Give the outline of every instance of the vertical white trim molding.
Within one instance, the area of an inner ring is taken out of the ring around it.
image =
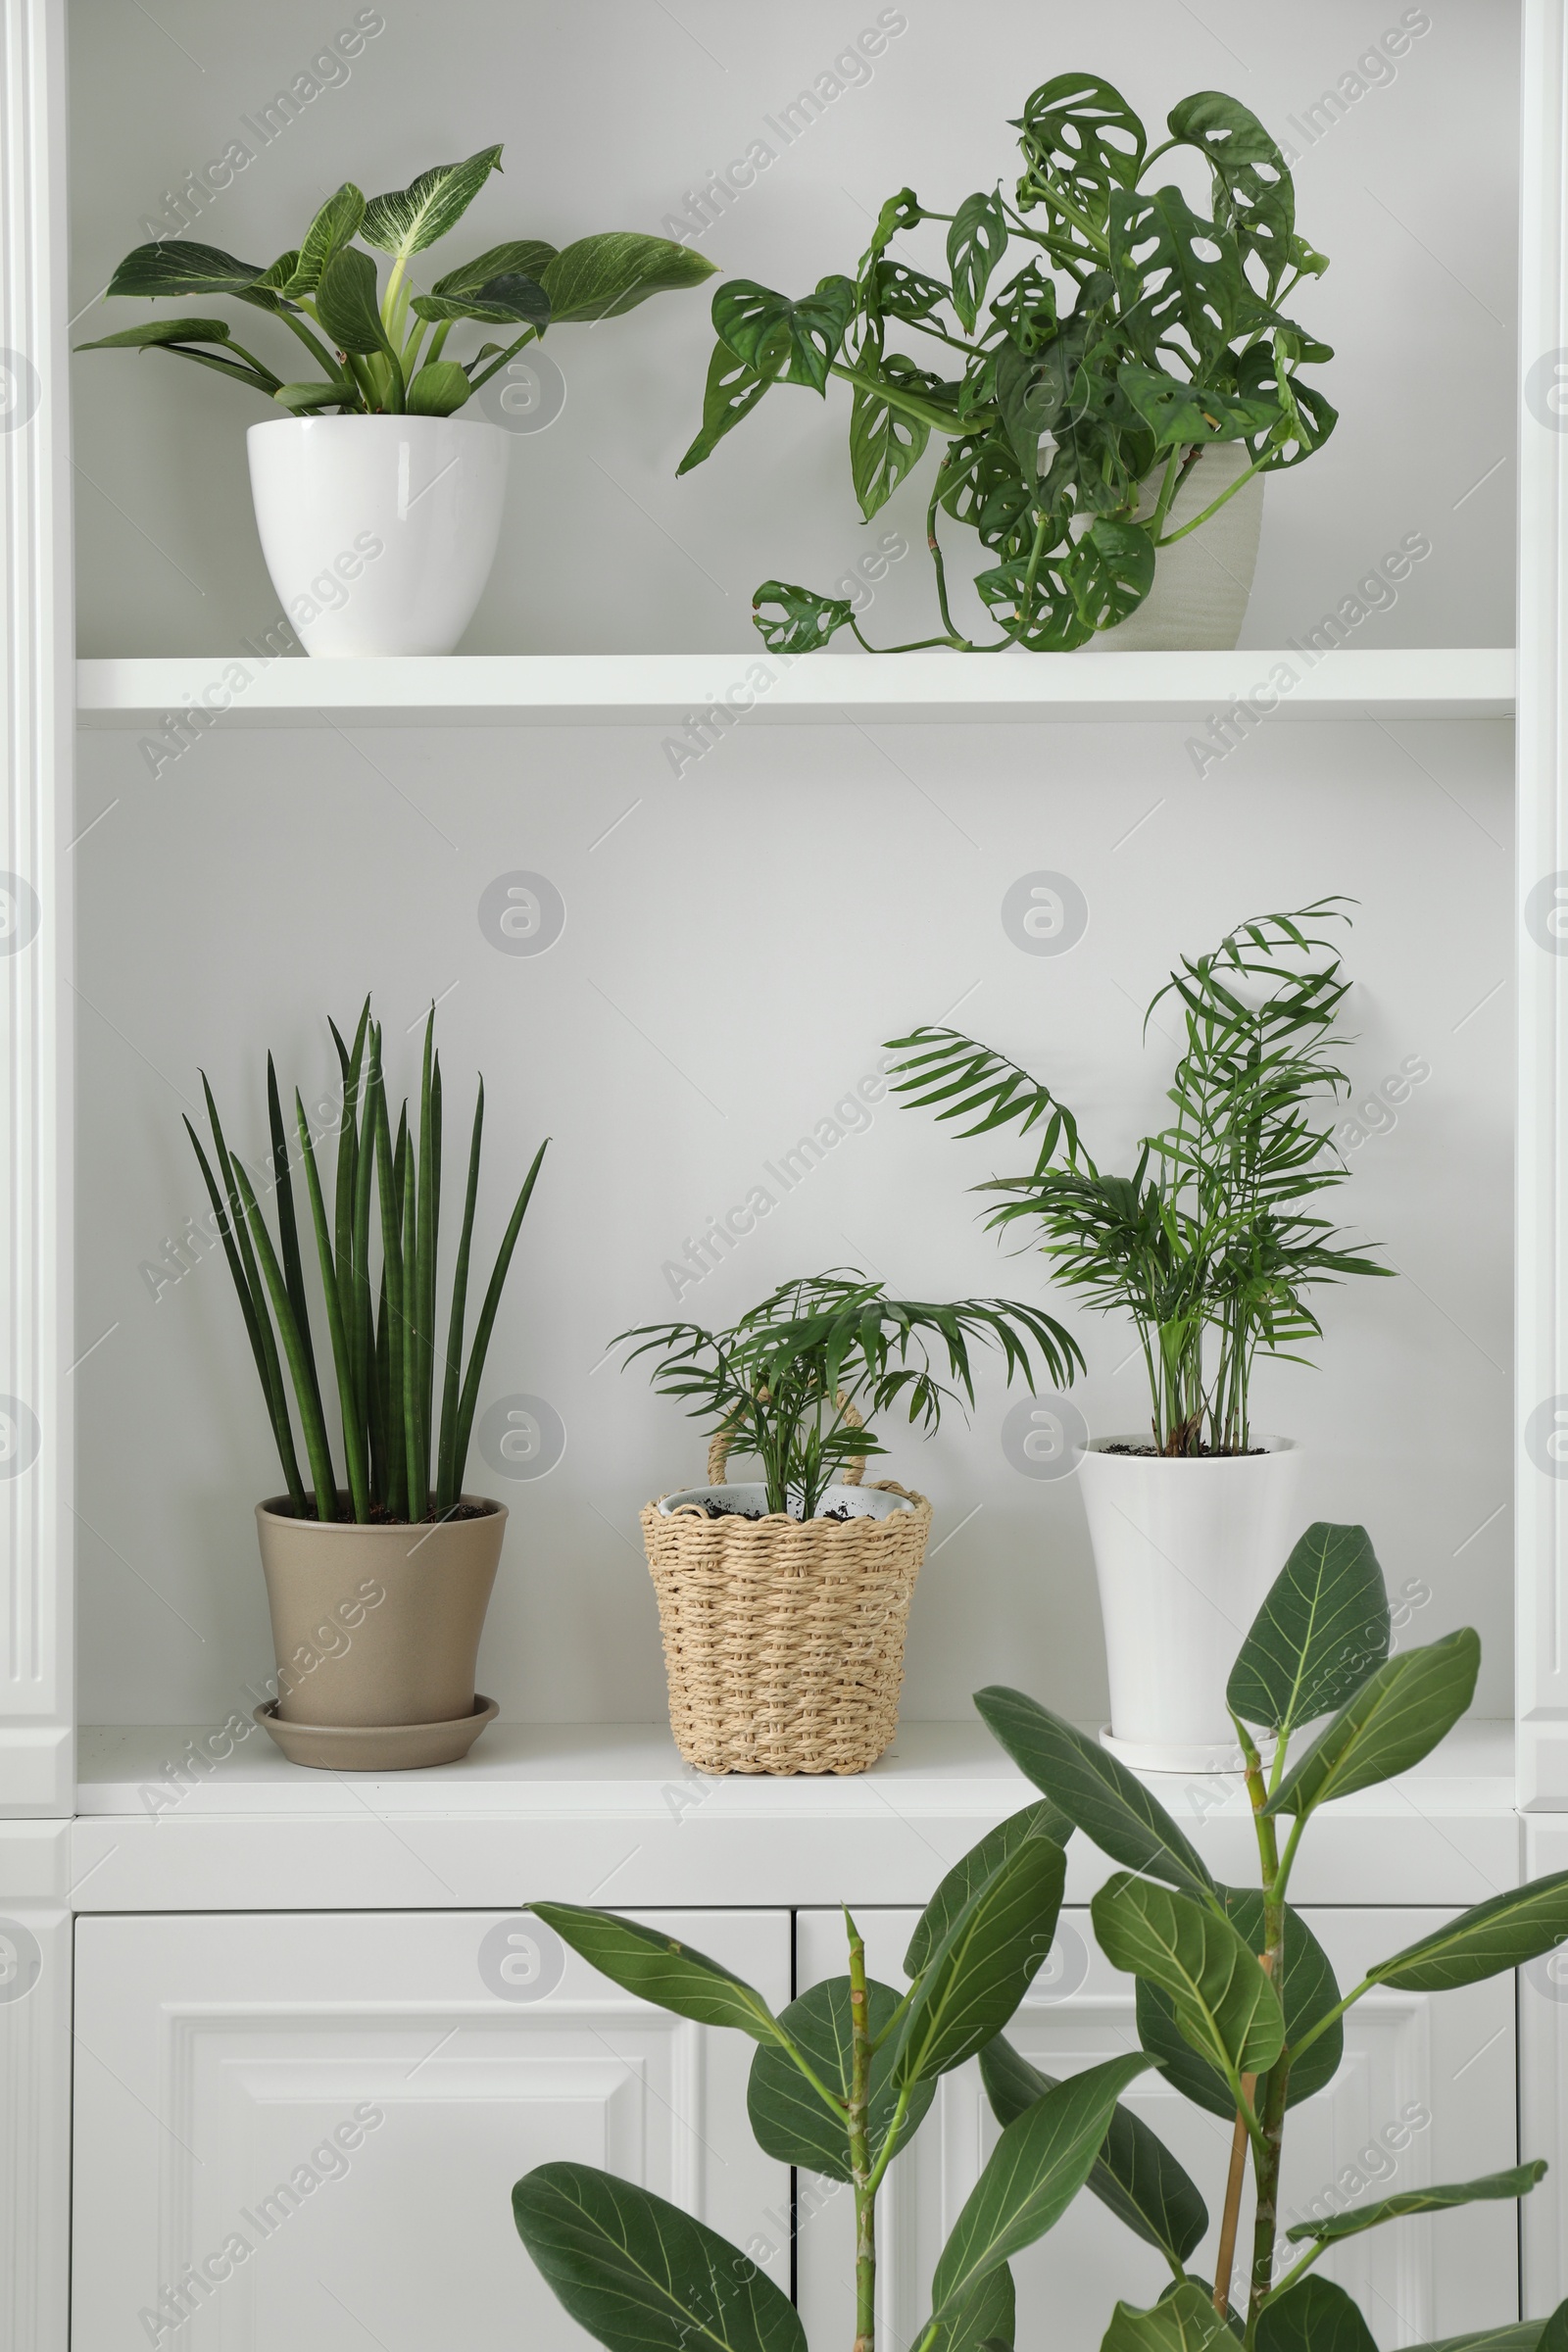
[[[72,1320],[72,1082],[70,830],[74,739],[71,479],[68,397],[65,0],[0,0],[0,687],[5,830],[0,856],[0,995],[6,1026],[6,1066],[0,1092],[0,1185],[6,1252],[0,1277],[0,1529],[4,1583],[0,1635],[0,1815],[69,1815],[74,1795],[71,1351]]]
[[[1528,1808],[1568,1809],[1568,1284],[1561,1237],[1568,1194],[1568,839],[1563,801],[1568,771],[1568,8],[1563,0],[1525,0],[1522,61],[1518,684],[1518,1090],[1516,1203],[1516,1395],[1517,1692],[1520,1804]]]

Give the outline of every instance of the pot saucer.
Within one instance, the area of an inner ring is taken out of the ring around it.
[[[254,1719],[293,1764],[318,1769],[342,1771],[397,1771],[441,1765],[463,1758],[499,1712],[498,1702],[476,1693],[471,1713],[446,1722],[383,1726],[327,1726],[283,1721],[276,1712],[276,1700],[255,1708]]]

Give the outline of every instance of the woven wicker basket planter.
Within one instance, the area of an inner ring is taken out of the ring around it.
[[[640,1514],[646,1551],[658,1598],[667,1676],[671,1729],[682,1758],[704,1772],[780,1775],[858,1773],[880,1757],[896,1732],[908,1609],[932,1522],[930,1501],[889,1481],[874,1490],[906,1496],[915,1507],[877,1519],[711,1518],[696,1507],[665,1514],[651,1503]]]

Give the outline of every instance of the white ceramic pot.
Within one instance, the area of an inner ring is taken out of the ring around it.
[[[503,508],[511,435],[495,424],[457,417],[378,416],[280,418],[249,427],[247,442],[254,505],[264,557],[286,616],[312,657],[436,655],[452,653],[473,614],[494,561]]]
[[[1283,1566],[1297,1533],[1295,1493],[1301,1455],[1292,1440],[1263,1437],[1260,1453],[1194,1459],[1106,1452],[1105,1446],[1148,1443],[1135,1437],[1097,1441],[1080,1455],[1078,1470],[1095,1556],[1107,1654],[1112,1720],[1103,1744],[1133,1768],[1193,1774],[1239,1769],[1240,1756],[1224,1698],[1230,1668],[1271,1584]]]
[[[1147,599],[1127,619],[1090,641],[1095,645],[1116,651],[1229,650],[1237,646],[1248,609],[1257,558],[1263,503],[1263,476],[1255,475],[1203,525],[1156,556],[1154,582]],[[1176,527],[1200,514],[1252,462],[1243,443],[1219,443],[1204,450],[1191,467],[1173,501],[1166,527]],[[1152,514],[1160,483],[1157,475],[1144,485],[1138,515]]]
[[[721,1485],[697,1487],[662,1496],[657,1507],[662,1515],[669,1516],[683,1506],[716,1504],[729,1513],[767,1515],[766,1489],[764,1482],[741,1482]],[[906,1496],[857,1485],[831,1483],[823,1492],[817,1517],[843,1512],[845,1517],[882,1519],[896,1513],[912,1511],[916,1506]]]

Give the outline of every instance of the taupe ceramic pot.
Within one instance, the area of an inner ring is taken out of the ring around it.
[[[283,1722],[337,1727],[390,1727],[456,1722],[474,1714],[476,1653],[501,1552],[507,1509],[489,1498],[465,1494],[462,1500],[478,1505],[481,1516],[423,1526],[318,1522],[294,1518],[287,1495],[269,1498],[256,1511],[278,1673],[277,1711]]]

